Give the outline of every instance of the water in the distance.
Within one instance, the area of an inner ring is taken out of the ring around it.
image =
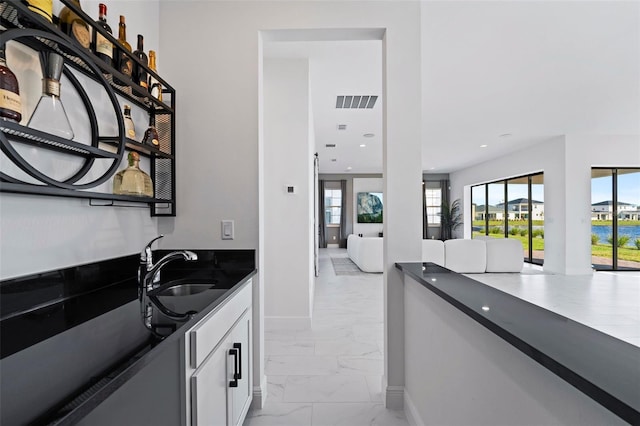
[[[630,247],[635,247],[635,239],[640,237],[640,225],[629,225],[625,226],[618,223],[618,237],[625,235],[629,236],[630,238],[626,245]],[[599,239],[599,244],[608,244],[607,238],[613,234],[611,225],[592,225],[592,233],[598,235]]]

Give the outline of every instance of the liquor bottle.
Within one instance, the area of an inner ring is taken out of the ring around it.
[[[52,23],[53,21],[52,16],[53,18],[52,5],[52,0],[27,0],[26,2],[30,10],[39,15],[48,21]],[[27,24],[26,26],[32,26]]]
[[[0,118],[18,122],[22,119],[21,108],[21,102],[18,83],[16,76],[9,68],[7,64],[4,47],[0,48]]]
[[[129,166],[125,169],[119,172],[114,176],[113,193],[119,195],[127,195],[153,197],[153,184],[149,175],[142,171],[139,167],[139,162],[140,158],[138,153],[134,152],[130,152],[128,155],[128,162]]]
[[[54,52],[49,52],[46,61],[45,74],[43,80],[43,92],[39,101],[35,109],[26,126],[68,139],[73,139],[74,135],[63,104],[60,98],[60,79],[64,62],[62,56]]]
[[[148,86],[147,79],[147,73],[146,69],[142,67],[137,64],[134,64],[134,82],[145,88],[149,87]],[[137,39],[137,49],[132,53],[146,66],[148,66],[148,59],[147,55],[143,52],[143,36],[140,34],[138,34]]]
[[[90,49],[91,37],[89,30],[88,24],[83,20],[73,11],[69,7],[65,6],[61,11],[59,17],[59,23],[61,31],[63,32],[80,44],[83,48]],[[81,9],[80,0],[70,0],[80,9]]]
[[[142,142],[143,144],[155,146],[157,147],[159,144],[159,139],[158,132],[156,128],[155,118],[155,114],[153,110],[149,112],[150,114],[149,126],[145,132]]]
[[[113,64],[112,58],[113,56],[113,44],[105,37],[97,31],[94,30],[92,43],[94,53],[101,59],[109,65]],[[107,8],[105,4],[101,3],[99,5],[99,19],[96,21],[98,26],[105,30],[112,35],[112,31],[106,20],[107,12]]]
[[[131,117],[131,107],[125,104],[124,107],[124,115],[123,113],[125,129],[125,134],[127,138],[135,140],[136,136],[134,123]]]
[[[120,14],[119,23],[119,35],[118,39],[120,46],[114,54],[117,59],[116,67],[119,71],[126,76],[131,77],[133,70],[133,61],[123,50],[131,52],[131,47],[126,38],[126,25],[124,16]],[[115,82],[121,85],[126,85],[128,82],[116,79]]]
[[[162,86],[155,77],[150,74],[149,79],[148,87],[151,95],[152,96],[162,102]],[[150,69],[157,73],[156,62],[156,52],[150,49],[149,54],[149,65]]]

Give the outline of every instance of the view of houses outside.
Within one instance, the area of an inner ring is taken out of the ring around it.
[[[592,201],[591,212],[592,234],[592,264],[598,269],[614,269],[614,243],[613,238],[614,214],[617,222],[616,261],[618,269],[640,269],[640,169],[593,169],[592,178]],[[516,238],[522,240],[525,260],[535,263],[542,263],[544,256],[544,194],[543,175],[540,174],[475,186],[471,189],[473,226],[472,238],[485,235],[495,238]],[[616,177],[617,211],[613,211],[614,189],[614,176]],[[531,200],[531,235],[529,235],[529,200]],[[528,181],[531,177],[531,193],[529,198]],[[530,244],[532,257],[528,260]]]
[[[614,242],[616,250],[617,269],[640,269],[640,169],[607,169],[593,168],[592,173],[592,187],[591,191],[592,207],[591,221],[592,225],[592,263],[596,269],[614,269]],[[614,241],[614,215],[616,220],[617,241]],[[614,212],[614,194],[617,194],[617,208]]]
[[[542,264],[544,259],[544,195],[543,174],[536,174],[472,187],[472,207],[473,227],[472,238],[485,235],[495,238],[506,238],[519,239],[523,246],[523,255],[526,261]],[[529,217],[529,199],[531,199],[531,217]],[[531,180],[531,194],[529,194],[529,180]],[[505,206],[505,196],[507,200]]]

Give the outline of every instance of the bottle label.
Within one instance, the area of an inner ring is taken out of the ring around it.
[[[46,19],[50,22],[52,22],[52,0],[28,0],[27,3],[29,4],[28,8],[32,11],[40,15]]]
[[[156,80],[152,78],[150,81],[150,85],[151,87],[150,92],[153,97],[161,101],[162,101],[162,88],[160,84]]]
[[[151,141],[154,146],[158,146],[159,144],[159,143],[158,139],[154,139],[156,138],[152,139],[152,141]]]
[[[60,82],[57,80],[45,78],[44,80],[43,78],[43,91],[45,94],[60,97]]]
[[[126,54],[122,53],[121,55],[120,68],[120,72],[130,77],[132,74],[133,64],[131,60]]]
[[[90,34],[88,29],[85,24],[81,21],[75,20],[71,25],[71,31],[73,36],[78,42],[81,46],[88,49],[90,46]]]
[[[0,108],[7,109],[21,114],[21,100],[19,95],[13,92],[9,91],[5,89],[0,89]]]
[[[146,88],[148,87],[148,85],[146,81],[142,80],[140,82],[140,86]]]
[[[135,134],[135,130],[130,128],[130,129],[127,130],[127,137],[131,139],[135,139],[136,135]]]
[[[96,53],[104,54],[110,58],[114,57],[113,56],[113,47],[112,43],[99,33],[96,33]]]

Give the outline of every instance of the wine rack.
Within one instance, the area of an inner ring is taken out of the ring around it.
[[[4,192],[90,199],[90,205],[128,205],[145,204],[149,206],[151,216],[176,216],[175,182],[175,89],[130,52],[122,50],[138,67],[142,67],[162,85],[163,102],[152,97],[146,89],[133,82],[131,78],[98,58],[90,51],[83,48],[54,25],[28,9],[26,5],[18,1],[0,1],[0,46],[5,46],[8,41],[17,42],[41,54],[52,51],[65,58],[63,72],[79,96],[87,112],[91,136],[90,141],[80,141],[66,139],[13,122],[0,119],[0,141],[3,153],[15,166],[39,183],[26,182],[0,170],[0,192]],[[151,176],[154,184],[154,198],[119,195],[90,190],[111,179],[126,156],[126,151],[134,151],[149,159]],[[124,126],[121,109],[115,94],[148,113],[154,112],[160,136],[159,146],[149,146],[125,137]],[[59,152],[82,159],[83,163],[72,175],[63,180],[52,178],[25,160],[16,147],[22,145],[38,150]],[[102,86],[115,113],[118,131],[115,135],[100,134],[92,101],[71,69],[80,73]],[[84,20],[95,32],[99,32],[115,46],[120,46],[118,41],[69,0],[60,1]],[[111,165],[98,178],[88,179],[87,175],[96,161],[111,161]]]

